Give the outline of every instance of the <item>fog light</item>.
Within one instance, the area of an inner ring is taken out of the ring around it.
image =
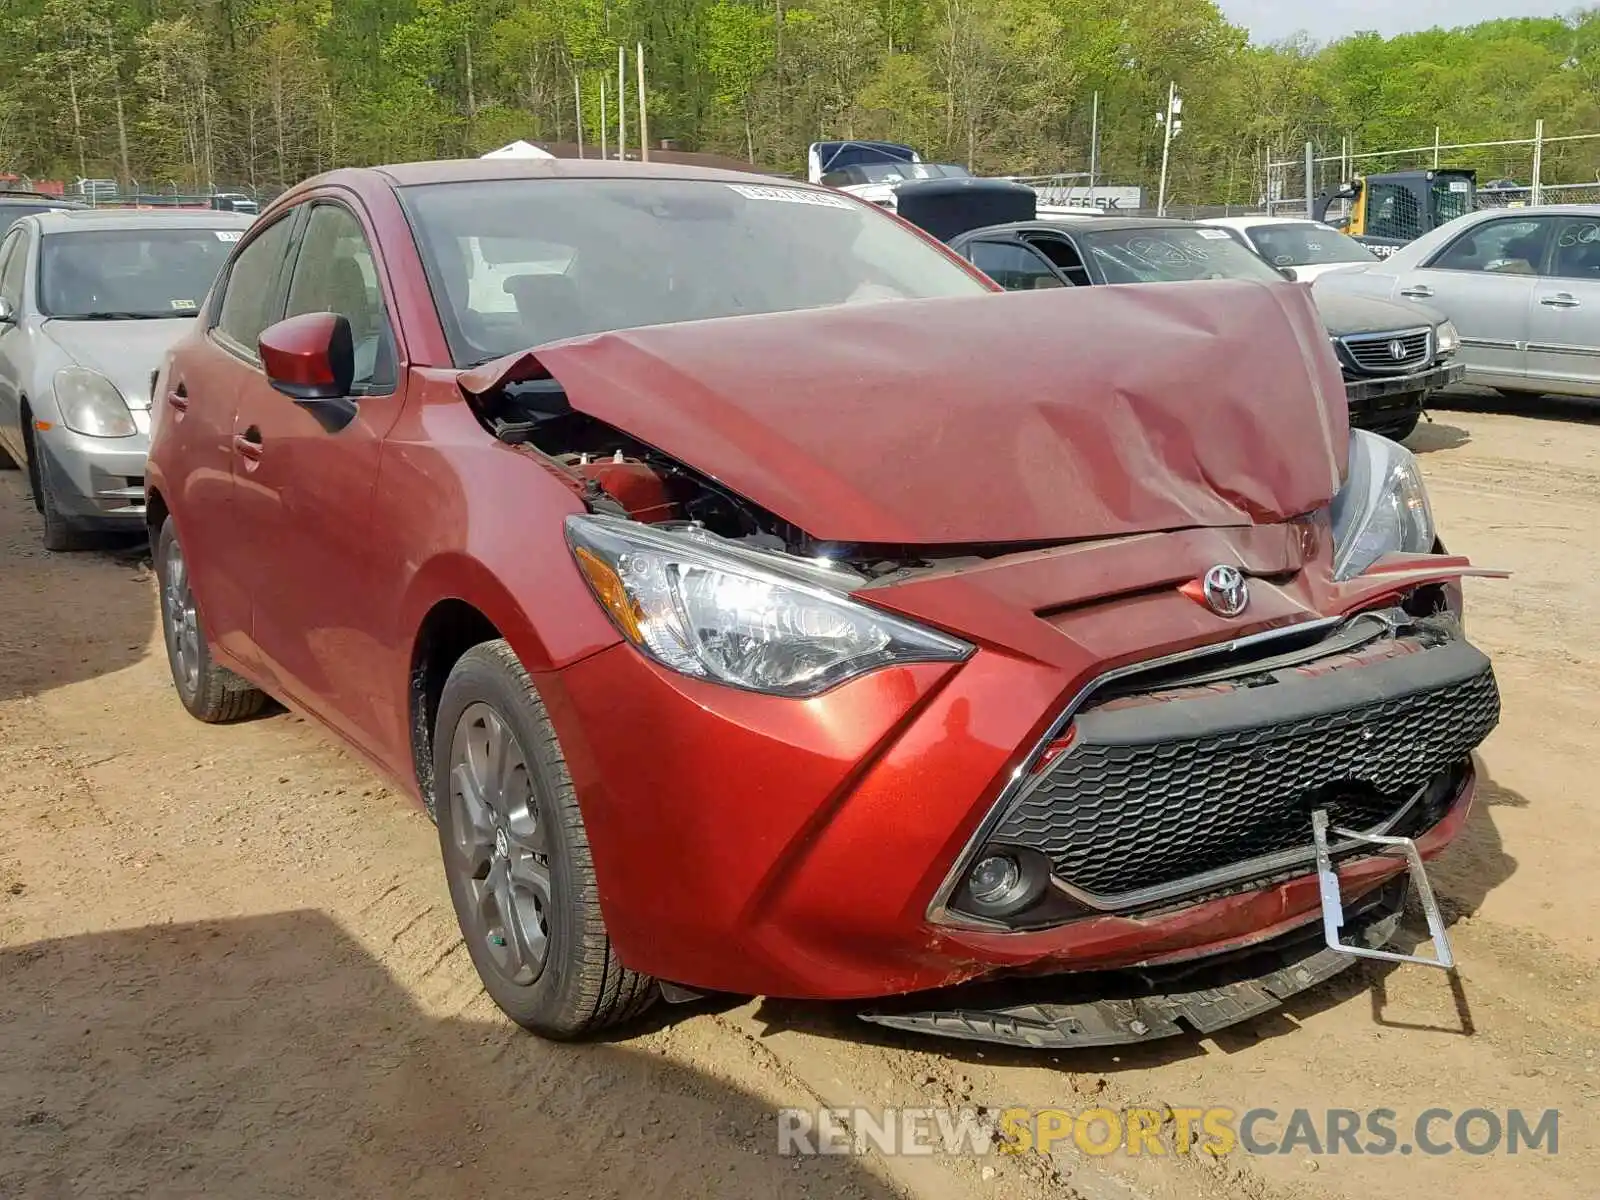
[[[1005,907],[1022,892],[1024,883],[1021,867],[1015,859],[1008,855],[994,855],[981,859],[972,869],[969,876],[969,890],[974,901],[986,908]]]

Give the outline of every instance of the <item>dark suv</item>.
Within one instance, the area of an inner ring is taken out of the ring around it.
[[[4,236],[14,222],[26,216],[43,212],[86,207],[79,202],[38,192],[0,189],[0,239]]]

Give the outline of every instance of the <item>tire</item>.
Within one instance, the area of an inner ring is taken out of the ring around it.
[[[1381,435],[1397,442],[1402,442],[1414,433],[1421,419],[1421,413],[1414,413],[1407,417],[1377,430]]]
[[[35,442],[31,447],[32,452],[29,457],[29,478],[34,497],[35,506],[42,518],[44,547],[49,551],[61,552],[85,549],[97,544],[91,534],[75,524],[61,512],[57,502],[50,468]]]
[[[205,723],[222,723],[244,719],[258,713],[265,703],[266,695],[241,677],[213,662],[201,617],[189,586],[187,566],[170,516],[163,522],[155,547],[154,564],[159,587],[162,628],[173,684],[186,711]]]
[[[474,646],[455,664],[441,695],[434,736],[434,806],[447,883],[465,945],[489,996],[511,1020],[535,1033],[554,1040],[578,1039],[641,1014],[659,997],[654,979],[621,966],[604,925],[587,834],[559,740],[530,677],[505,640]]]

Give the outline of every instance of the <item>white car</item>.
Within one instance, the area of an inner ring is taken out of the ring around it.
[[[1331,226],[1305,218],[1261,216],[1244,216],[1206,219],[1198,223],[1225,229],[1271,264],[1280,268],[1292,268],[1296,279],[1310,281],[1331,273],[1365,270],[1381,261],[1371,250]]]
[[[1315,292],[1369,296],[1427,307],[1447,314],[1459,330],[1466,381],[1510,393],[1600,396],[1600,205],[1564,205],[1485,210],[1469,213],[1397,249],[1392,256],[1360,273],[1328,275],[1317,282]]]

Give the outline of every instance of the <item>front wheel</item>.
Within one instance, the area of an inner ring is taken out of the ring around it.
[[[206,723],[228,722],[252,716],[264,706],[266,696],[247,681],[213,662],[202,621],[190,587],[188,566],[171,517],[165,519],[156,542],[154,561],[160,592],[160,605],[165,644],[174,686],[187,712]]]
[[[1421,419],[1421,413],[1414,413],[1406,417],[1385,426],[1377,430],[1381,435],[1397,442],[1402,442],[1414,433]]]
[[[506,641],[492,641],[469,650],[455,665],[442,692],[435,731],[435,814],[448,886],[466,948],[490,997],[515,1023],[551,1039],[574,1039],[630,1018],[646,1010],[659,994],[653,979],[622,967],[611,946],[600,910],[597,884],[585,828],[557,735],[532,681]]]

